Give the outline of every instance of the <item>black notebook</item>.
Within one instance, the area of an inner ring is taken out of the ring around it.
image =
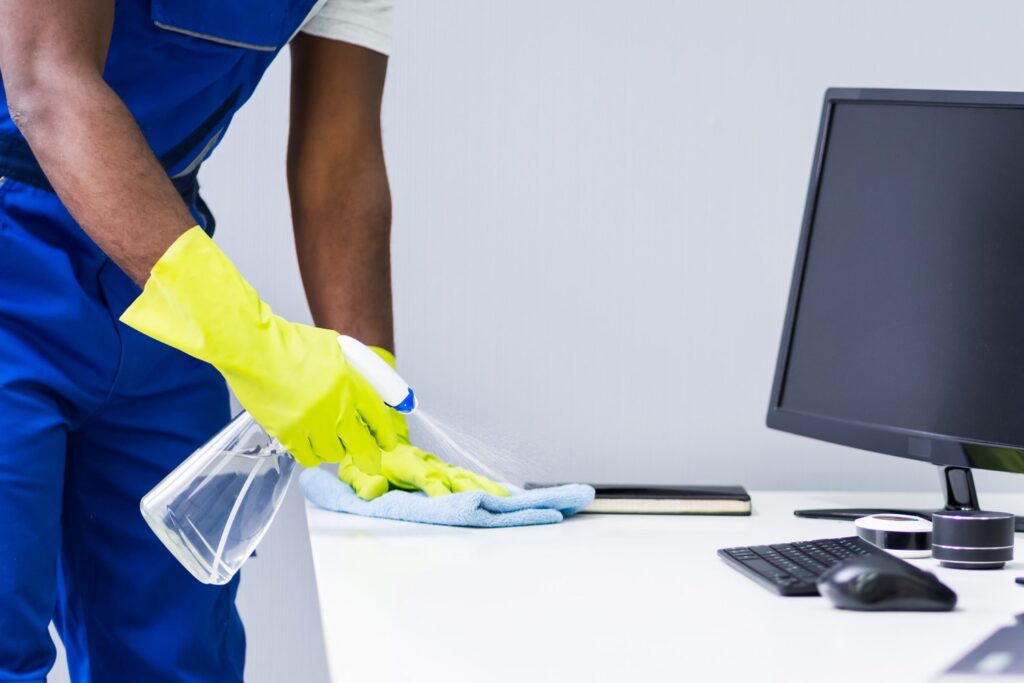
[[[581,512],[588,513],[716,515],[751,515],[751,498],[743,486],[655,486],[633,485],[593,485],[596,492],[596,499]],[[540,484],[527,484],[526,488],[538,488]]]

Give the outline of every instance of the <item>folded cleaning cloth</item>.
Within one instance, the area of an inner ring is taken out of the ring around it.
[[[455,493],[445,496],[429,497],[421,492],[391,491],[371,501],[360,499],[351,487],[326,470],[313,468],[302,472],[300,482],[307,499],[325,509],[358,515],[440,525],[493,528],[557,523],[583,509],[594,499],[595,491],[588,485],[572,484],[531,490],[513,489],[509,497],[500,497],[481,491]]]

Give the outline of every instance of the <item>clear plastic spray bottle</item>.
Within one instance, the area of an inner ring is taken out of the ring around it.
[[[251,555],[271,525],[298,467],[292,456],[244,410],[225,428],[183,462],[142,499],[140,507],[143,516],[156,535],[177,559],[202,583],[222,585],[228,582]],[[391,367],[371,350],[352,337],[340,336],[337,340],[348,363],[366,379],[388,405],[402,413],[411,413],[418,407],[414,392]]]

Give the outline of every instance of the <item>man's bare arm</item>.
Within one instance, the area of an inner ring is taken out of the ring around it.
[[[135,281],[144,284],[151,268],[172,242],[195,222],[154,155],[130,112],[102,78],[114,18],[114,0],[0,0],[0,68],[11,114],[64,205],[97,245]]]
[[[312,314],[317,325],[354,336],[366,343],[394,350],[390,271],[390,195],[381,142],[380,107],[388,57],[370,50],[337,41],[301,34],[292,42],[292,90],[288,166],[288,179],[299,264]]]

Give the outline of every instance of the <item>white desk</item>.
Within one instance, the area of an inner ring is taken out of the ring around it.
[[[939,568],[934,559],[914,561],[935,572],[960,595],[958,609],[951,613],[862,613],[834,610],[824,598],[781,598],[719,561],[714,551],[721,547],[853,535],[851,523],[793,518],[791,511],[799,507],[875,506],[938,507],[938,496],[755,492],[753,517],[706,517],[581,515],[558,526],[494,530],[457,529],[357,518],[309,507],[309,525],[329,662],[334,682],[449,681],[457,682],[695,681],[926,681],[1024,608],[1024,588],[1012,580],[1024,572],[1024,535],[1017,541],[1016,560],[1003,571],[975,572]],[[986,508],[1019,512],[1024,508],[1024,495],[982,495]]]

